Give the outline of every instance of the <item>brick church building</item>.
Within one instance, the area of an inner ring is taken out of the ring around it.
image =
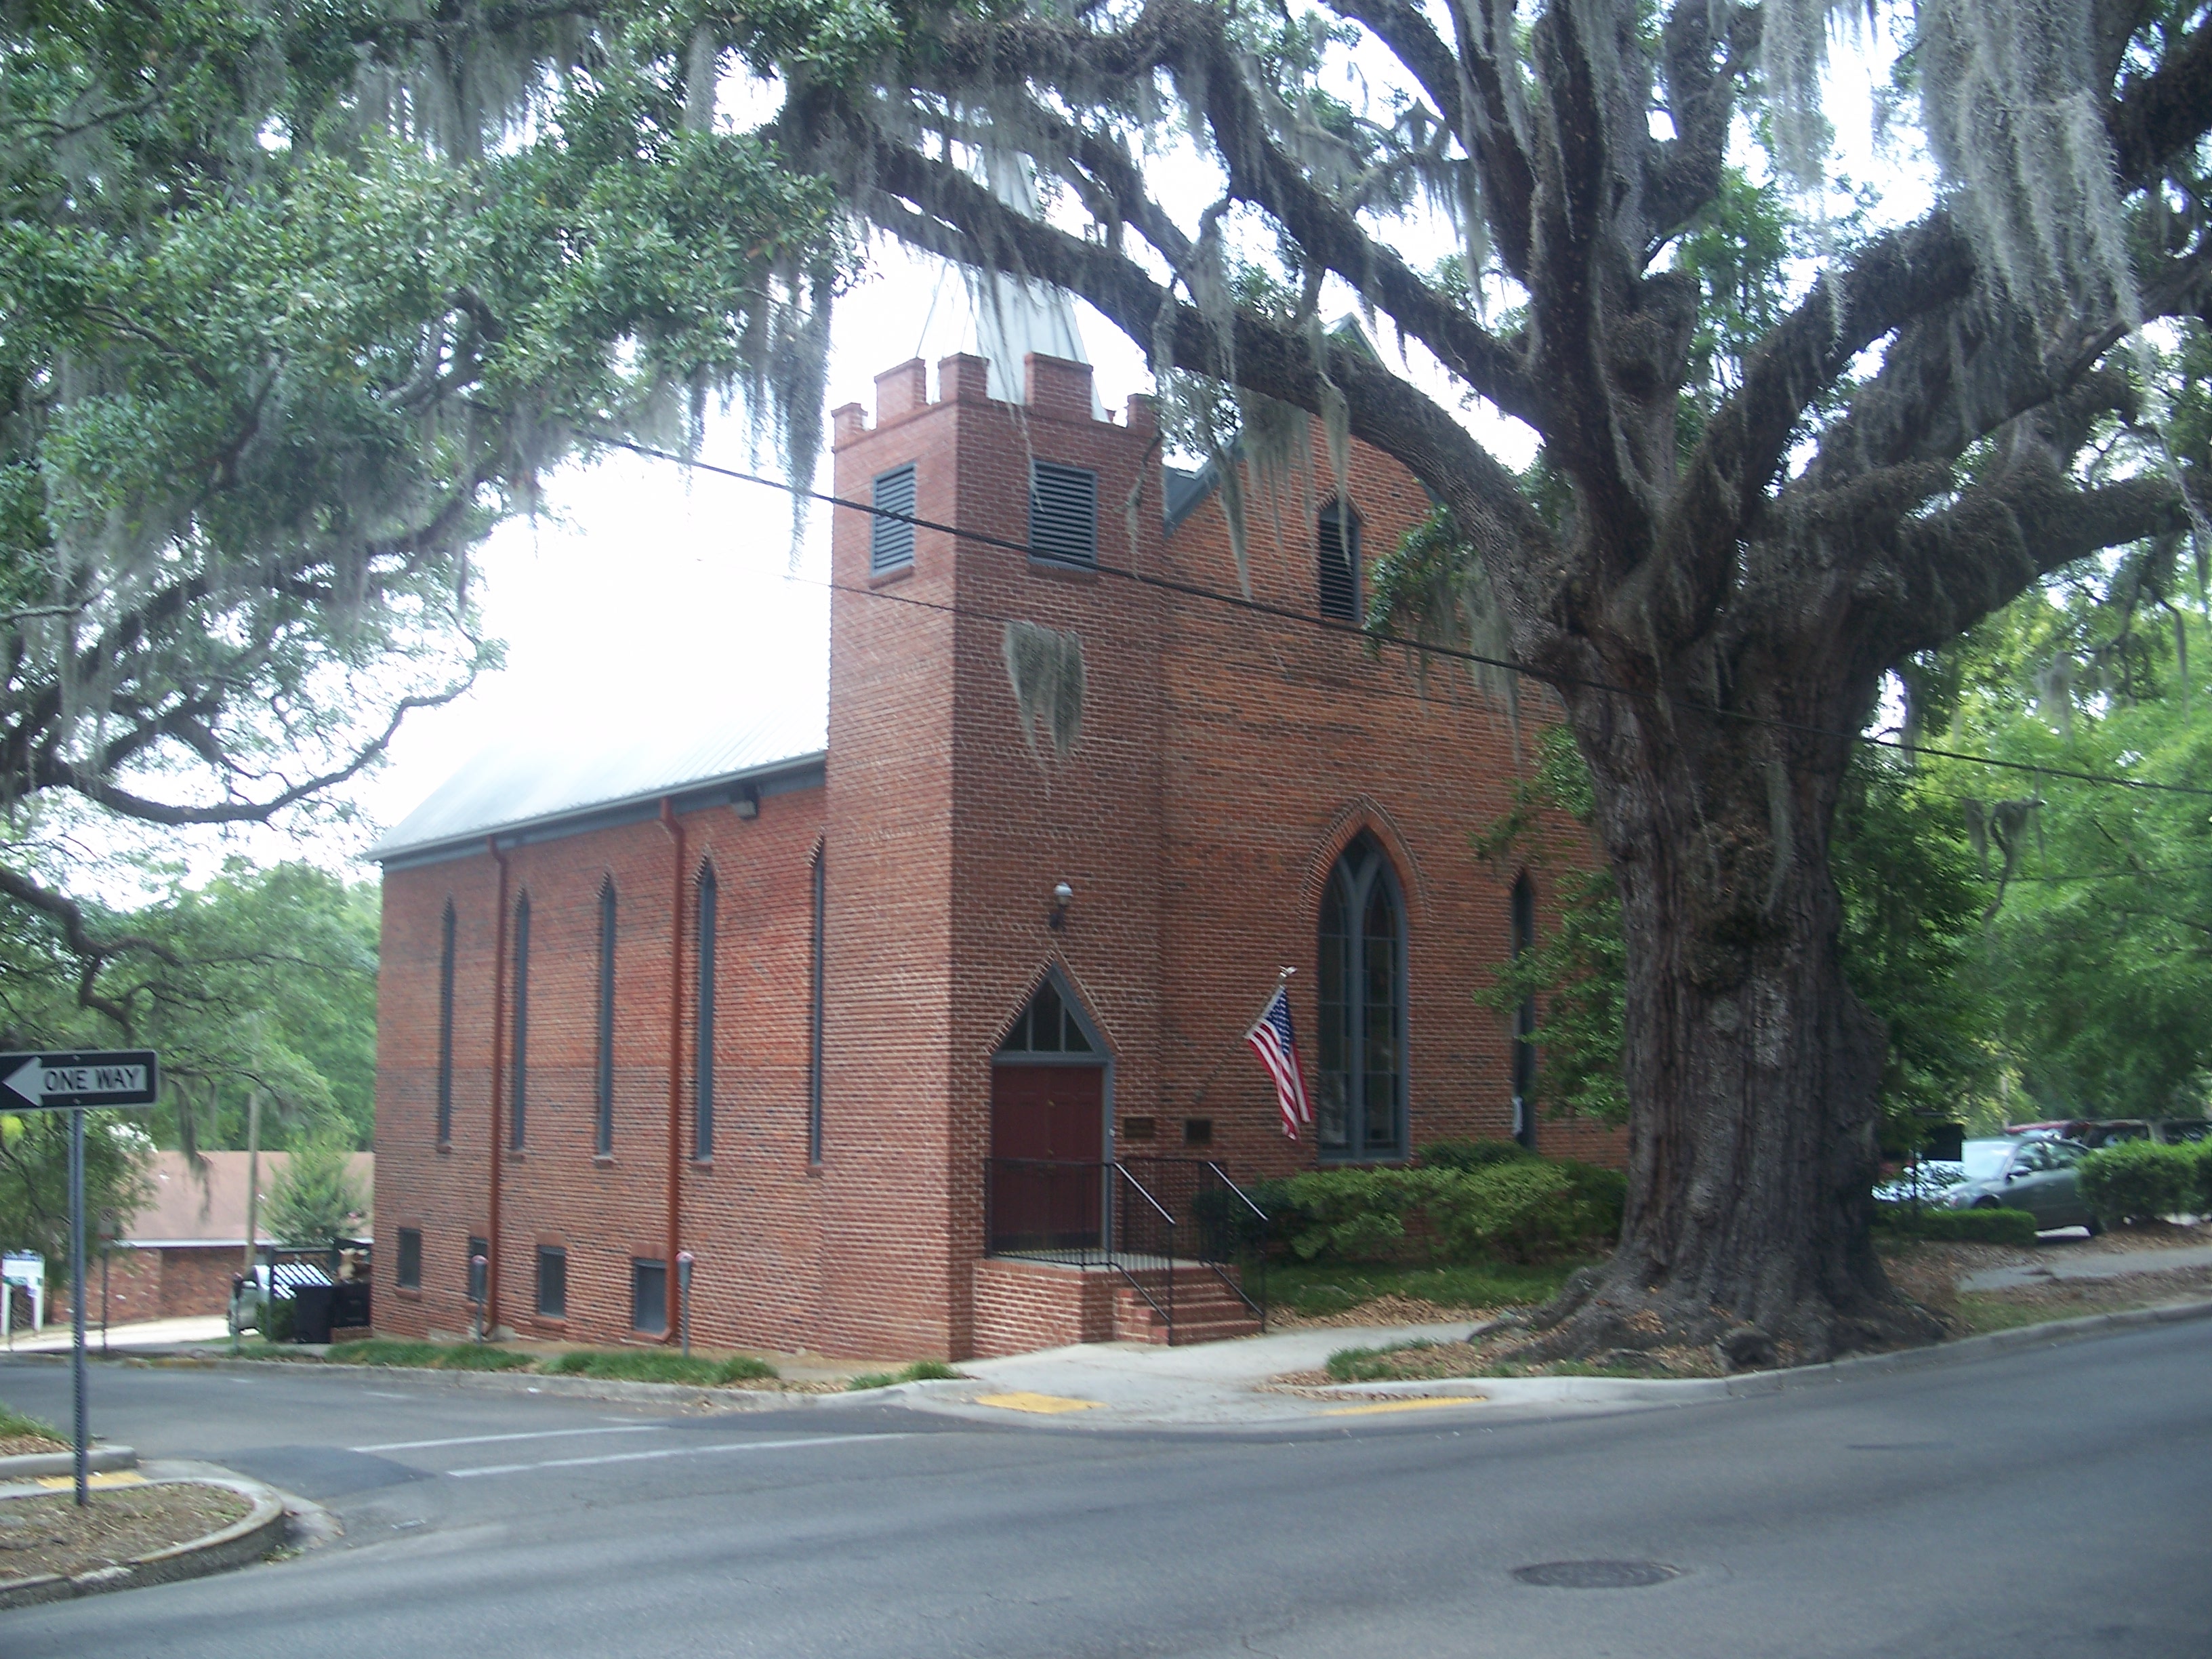
[[[955,1358],[1126,1333],[1108,1275],[1022,1252],[1018,1170],[1043,1164],[1092,1174],[1210,1162],[1237,1182],[1337,1163],[1405,1161],[1430,1141],[1519,1135],[1549,1152],[1618,1162],[1617,1138],[1524,1109],[1534,1054],[1474,998],[1545,910],[1544,873],[1486,867],[1468,837],[1509,805],[1516,739],[1508,713],[1456,676],[1371,652],[1345,628],[1363,611],[1363,571],[1430,509],[1419,482],[1379,453],[1357,446],[1345,498],[1317,441],[1310,477],[1249,508],[1252,607],[1235,603],[1236,568],[1211,477],[1163,467],[1150,401],[1098,417],[1087,365],[1030,354],[1023,403],[994,400],[981,356],[906,364],[834,416],[836,493],[927,522],[835,511],[828,709],[737,710],[711,738],[465,771],[386,837],[376,1139],[377,1324],[394,1334],[464,1331],[477,1315],[518,1334],[601,1343],[674,1339],[673,1261],[693,1257],[692,1340],[704,1346]],[[1241,1041],[1285,965],[1316,1123],[1288,1139],[1267,1073]],[[1108,1244],[1096,1196],[1046,1229]]]

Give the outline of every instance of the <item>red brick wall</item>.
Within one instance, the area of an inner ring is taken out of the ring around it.
[[[1084,1271],[1034,1264],[1009,1258],[986,1258],[975,1262],[972,1272],[974,1312],[973,1354],[981,1357],[1015,1354],[1085,1342],[1109,1340],[1114,1337],[1116,1274],[1104,1268]]]

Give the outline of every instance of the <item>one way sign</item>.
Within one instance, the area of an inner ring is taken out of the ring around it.
[[[153,1104],[158,1093],[157,1059],[155,1051],[84,1051],[37,1054],[0,1054],[0,1110],[58,1109],[80,1107],[115,1107]]]

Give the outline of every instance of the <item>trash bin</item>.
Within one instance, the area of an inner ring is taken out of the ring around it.
[[[295,1343],[326,1344],[331,1340],[333,1292],[336,1287],[329,1285],[300,1285],[293,1288],[291,1338]]]
[[[331,1324],[333,1330],[368,1328],[372,1323],[371,1295],[369,1284],[356,1280],[340,1282],[332,1288]]]

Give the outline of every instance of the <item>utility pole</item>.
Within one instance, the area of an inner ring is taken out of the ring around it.
[[[250,1277],[255,1273],[258,1237],[258,1150],[260,1120],[260,1091],[257,1089],[249,1092],[248,1135],[249,1174],[244,1257],[244,1269]]]

